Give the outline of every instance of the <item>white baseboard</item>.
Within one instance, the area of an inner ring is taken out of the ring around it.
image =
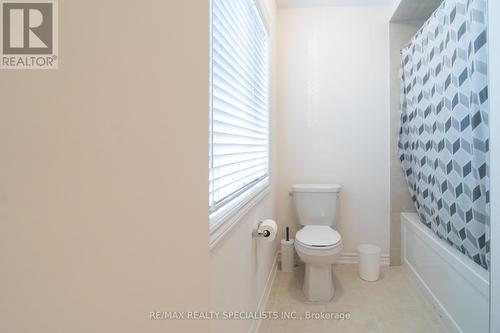
[[[358,264],[359,260],[358,255],[356,252],[342,252],[339,257],[336,261],[335,264]],[[381,254],[380,260],[380,264],[386,266],[390,265],[390,255],[388,254]],[[295,252],[295,259],[296,263],[300,262],[300,260],[297,254]],[[281,251],[278,251],[278,262],[282,261],[281,260]]]
[[[274,283],[277,273],[279,252],[276,252],[270,272],[263,291],[260,298],[256,311],[261,312],[265,311],[266,306],[269,298],[270,292]],[[250,328],[249,333],[258,333],[260,328],[261,323],[261,319],[253,319]]]
[[[359,260],[358,255],[356,252],[342,252],[339,257],[336,261],[335,263],[338,264],[358,264]],[[390,255],[388,254],[381,254],[380,259],[380,264],[385,266],[390,264]]]

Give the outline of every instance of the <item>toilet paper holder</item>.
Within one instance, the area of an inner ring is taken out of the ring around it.
[[[252,238],[261,237],[268,237],[272,234],[268,231],[270,230],[260,230],[260,226],[262,225],[263,221],[264,220],[259,220],[259,222],[257,226],[257,228],[252,231]]]

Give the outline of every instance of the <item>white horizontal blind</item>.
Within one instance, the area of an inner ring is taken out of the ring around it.
[[[268,54],[268,35],[261,16],[253,0],[212,0],[211,53],[211,85],[210,118],[209,191],[209,201],[211,213],[215,211],[268,177],[269,159]]]

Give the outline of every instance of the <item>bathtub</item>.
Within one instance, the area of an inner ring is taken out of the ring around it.
[[[483,268],[436,236],[433,232],[420,222],[417,213],[401,213],[401,231],[402,265],[407,272],[419,287],[438,313],[450,332],[477,333],[487,333],[489,329],[489,273]]]

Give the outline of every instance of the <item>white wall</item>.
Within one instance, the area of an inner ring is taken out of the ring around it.
[[[500,187],[500,117],[498,113],[500,109],[500,1],[492,0],[488,0],[489,44],[489,75],[490,81],[489,85],[490,99],[490,130],[491,150],[490,154],[491,160],[490,173],[491,187],[491,273],[490,277],[491,289],[491,307],[490,311],[491,325],[491,333],[500,333],[500,291]]]
[[[267,195],[243,217],[233,229],[211,250],[210,260],[211,274],[211,309],[215,311],[250,311],[265,310],[262,308],[258,309],[259,303],[263,299],[265,290],[276,256],[279,239],[276,239],[274,243],[261,243],[251,237],[252,230],[256,227],[259,219],[276,218],[275,190],[277,179],[276,142],[277,128],[275,92],[276,88],[275,69],[276,13],[277,9],[274,0],[262,0],[263,8],[270,24],[271,72],[270,84],[271,128],[271,192]],[[248,332],[256,329],[257,322],[242,320],[212,322],[212,333],[223,333]],[[265,307],[265,303],[259,305]]]
[[[209,310],[209,271],[207,198],[208,62],[208,1],[151,1],[87,0],[83,1],[60,1],[59,71],[0,71],[0,271],[0,332],[32,333],[78,332],[208,332],[208,321],[150,321],[149,311]]]
[[[390,150],[390,258],[391,265],[399,265],[401,257],[401,229],[400,216],[401,212],[411,212],[415,211],[415,207],[410,195],[399,157],[397,145],[399,134],[400,102],[400,91],[401,81],[399,73],[401,66],[401,55],[400,51],[409,41],[424,22],[416,23],[411,24],[395,23],[390,23],[390,78],[391,82],[390,89]]]
[[[297,229],[296,219],[288,193],[293,183],[338,183],[343,186],[339,229],[344,241],[344,252],[355,252],[358,244],[366,242],[380,245],[385,256],[389,253],[389,28],[388,21],[394,6],[298,8],[279,8],[278,77],[278,113],[278,157],[279,161],[278,218],[281,226],[290,225]]]

